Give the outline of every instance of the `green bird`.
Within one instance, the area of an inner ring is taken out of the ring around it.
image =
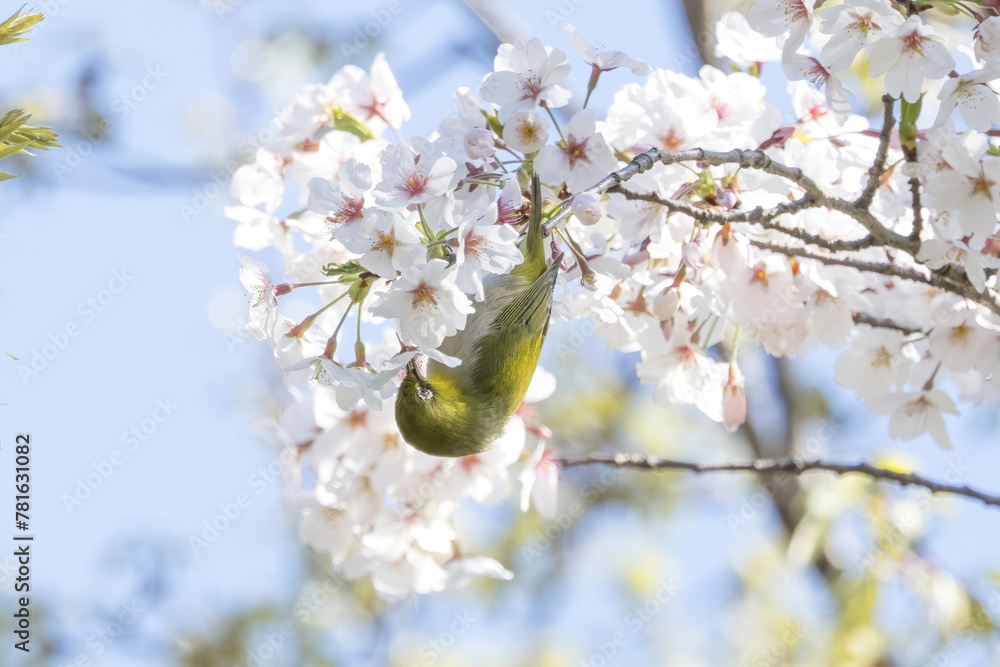
[[[521,248],[524,260],[509,273],[496,278],[485,286],[484,299],[469,318],[465,328],[443,341],[439,351],[463,361],[454,369],[432,360],[428,364],[428,378],[420,374],[414,362],[410,361],[396,400],[395,411],[398,427],[405,440],[417,449],[431,455],[455,457],[479,453],[489,448],[522,402],[537,364],[548,326],[553,292],[562,258],[562,253],[547,265],[543,237],[541,188],[537,174],[531,180],[531,210],[527,232]]]

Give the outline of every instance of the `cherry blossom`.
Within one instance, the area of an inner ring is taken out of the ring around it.
[[[425,203],[442,194],[450,187],[457,165],[451,157],[412,152],[409,148],[393,143],[384,150],[381,159],[383,179],[374,189],[375,200],[382,206],[398,207]]]
[[[955,67],[955,62],[942,41],[942,35],[922,21],[919,16],[912,16],[903,23],[887,32],[885,36],[874,43],[868,49],[871,61],[871,76],[885,75],[885,87],[887,92],[895,97],[902,97],[910,103],[917,103],[923,90],[924,80],[941,78]]]
[[[727,12],[715,25],[716,56],[728,58],[739,67],[746,68],[756,64],[775,61],[781,58],[782,52],[775,44],[773,39],[769,39],[752,29],[745,15],[739,12]]]
[[[426,251],[412,221],[399,214],[384,210],[375,210],[365,217],[364,228],[357,237],[343,240],[345,247],[352,252],[361,254],[359,261],[361,266],[379,276],[390,279],[395,277],[397,271],[402,271],[410,267],[425,256]]]
[[[850,104],[847,98],[847,90],[836,76],[827,68],[814,58],[797,54],[784,64],[784,69],[790,81],[806,80],[816,89],[825,88],[826,94],[826,106],[840,123],[845,122],[851,113]]]
[[[961,118],[970,128],[983,132],[988,131],[994,123],[1000,123],[1000,102],[995,91],[989,87],[989,82],[997,78],[998,72],[981,70],[961,76],[947,79],[942,86],[938,96],[941,102],[937,119],[935,124],[942,124],[957,106]]]
[[[454,284],[458,274],[441,259],[433,259],[424,264],[406,268],[398,279],[394,290],[381,295],[379,300],[371,307],[371,313],[381,317],[396,318],[401,338],[405,343],[432,348],[438,347],[445,338],[465,326],[466,316],[474,312],[471,302]]]
[[[877,414],[890,414],[889,435],[894,438],[911,439],[928,432],[942,449],[953,449],[946,430],[942,413],[957,414],[953,400],[940,390],[923,390],[925,391],[890,394],[869,401],[869,408]]]
[[[568,23],[564,23],[563,27],[570,35],[575,49],[584,61],[600,72],[605,72],[621,67],[627,67],[634,75],[641,76],[648,75],[651,69],[646,63],[632,58],[620,51],[598,51],[575,27]]]
[[[540,150],[535,160],[535,167],[544,182],[552,184],[565,183],[571,192],[579,192],[593,185],[616,167],[616,160],[602,135],[596,132],[595,114],[589,110],[582,110],[574,115],[570,122],[564,127],[565,145],[546,146]]]
[[[506,274],[524,258],[514,242],[519,233],[510,226],[497,224],[497,204],[491,204],[488,211],[482,218],[475,220],[469,219],[462,223],[458,229],[457,236],[459,240],[457,286],[465,292],[474,294],[476,302],[484,299],[484,279],[489,276]]]
[[[545,146],[548,140],[548,123],[538,112],[531,110],[522,110],[514,113],[509,118],[504,131],[504,138],[507,146],[516,151],[524,153],[535,153]]]
[[[244,206],[252,207],[263,205],[263,210],[267,213],[273,213],[281,203],[284,193],[282,170],[282,162],[276,155],[265,149],[257,149],[255,162],[239,167],[234,174],[230,189],[233,196],[237,197]]]
[[[904,21],[901,15],[893,8],[888,0],[854,0],[852,2],[830,7],[824,10],[819,30],[831,36],[822,49],[822,59],[831,70],[839,72],[849,68],[861,50],[870,48],[876,41],[886,36],[888,30],[899,27]]]
[[[555,461],[556,456],[554,450],[546,449],[545,442],[541,441],[526,462],[519,477],[521,485],[521,495],[520,499],[522,511],[527,511],[533,501],[536,508],[543,517],[550,518],[555,516],[557,507],[558,473],[558,467]]]
[[[790,59],[803,43],[808,33],[812,20],[812,5],[804,0],[757,0],[752,7],[748,16],[749,25],[763,35],[769,37],[786,36],[783,46],[783,59]]]
[[[499,122],[505,126],[514,113],[523,110],[530,110],[543,103],[550,108],[558,108],[567,104],[571,96],[570,92],[558,85],[569,74],[570,66],[563,51],[543,45],[536,37],[526,43],[519,40],[514,44],[501,44],[495,60],[495,71],[486,78],[479,94],[482,99],[500,105]]]
[[[996,64],[1000,58],[1000,17],[992,16],[987,18],[978,25],[974,32],[974,52],[978,60],[990,64]]]
[[[739,372],[734,345],[777,356],[801,355],[819,346],[839,351],[833,378],[875,414],[888,416],[887,434],[907,440],[928,432],[942,447],[951,446],[943,416],[969,404],[999,402],[1000,344],[1000,152],[989,133],[1000,109],[992,79],[1000,24],[991,17],[974,29],[945,17],[948,33],[928,27],[943,16],[936,8],[874,0],[820,6],[818,31],[811,35],[813,2],[759,0],[746,18],[730,13],[715,27],[720,53],[748,71],[732,72],[704,66],[694,76],[646,66],[618,52],[600,53],[567,25],[585,63],[573,85],[597,85],[597,74],[620,65],[646,78],[620,87],[605,115],[587,108],[568,114],[570,64],[563,53],[536,40],[501,46],[477,96],[467,87],[456,89],[454,110],[428,138],[414,136],[404,145],[400,128],[410,112],[384,58],[377,57],[370,72],[347,65],[322,84],[304,86],[280,117],[280,136],[234,174],[234,243],[279,261],[241,258],[240,280],[249,294],[249,332],[271,348],[284,375],[280,411],[262,416],[255,427],[280,451],[295,453],[283,470],[286,509],[298,517],[300,539],[318,551],[340,577],[369,577],[376,594],[389,601],[442,590],[482,576],[508,580],[514,565],[464,552],[465,538],[450,521],[463,504],[512,502],[512,474],[520,478],[520,508],[553,517],[558,508],[558,462],[566,443],[532,404],[555,390],[553,376],[539,369],[523,403],[490,450],[460,459],[429,457],[405,443],[393,419],[396,390],[405,364],[462,364],[438,350],[444,339],[463,329],[492,281],[522,261],[517,238],[531,206],[544,211],[553,253],[564,252],[545,349],[563,353],[568,338],[575,354],[591,334],[609,350],[635,354],[635,375],[661,407],[699,411],[716,429],[739,430],[757,388]],[[852,112],[840,75],[867,56],[871,67],[850,70],[860,101],[890,98],[870,119]],[[973,51],[987,66],[960,76],[952,72],[956,57]],[[525,199],[532,172],[543,180],[543,202]],[[762,78],[758,64],[780,58],[783,68]],[[935,123],[925,123],[932,95],[942,102]],[[881,133],[884,112],[897,130]],[[782,72],[788,81],[774,88],[770,79]],[[925,116],[912,117],[923,93]]]

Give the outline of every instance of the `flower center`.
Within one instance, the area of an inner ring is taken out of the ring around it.
[[[464,252],[467,257],[472,256],[470,257],[478,258],[482,252],[482,249],[485,245],[485,237],[480,235],[476,235],[470,232],[466,237],[465,240]]]
[[[903,41],[904,45],[904,50],[917,52],[917,53],[922,55],[922,47],[926,40],[916,29],[914,31],[905,36]]]
[[[391,254],[394,247],[400,245],[395,238],[394,233],[390,231],[391,232],[378,232],[377,240],[372,244],[372,249],[376,251],[384,251]]]
[[[421,193],[426,189],[427,179],[424,175],[417,173],[412,173],[406,180],[402,188],[413,196]]]
[[[579,160],[589,161],[587,149],[587,138],[581,141],[577,141],[571,136],[565,151],[569,160],[571,169]]]
[[[665,148],[669,150],[676,150],[682,145],[684,137],[681,133],[676,132],[675,128],[671,128],[666,134],[660,137],[660,141]]]
[[[413,295],[413,305],[417,306],[425,303],[431,305],[437,305],[436,296],[436,290],[422,281],[415,289],[411,290],[411,294]]]
[[[527,77],[526,77],[522,85],[522,99],[536,99],[543,92],[544,88],[541,84],[540,78],[536,75],[533,74]]]
[[[332,216],[328,220],[334,223],[341,223],[347,221],[353,221],[359,219],[361,216],[364,203],[363,197],[356,199],[348,197],[344,197],[343,204],[339,210]]]

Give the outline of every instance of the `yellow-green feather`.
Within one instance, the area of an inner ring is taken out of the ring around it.
[[[547,267],[542,231],[540,182],[533,176],[531,213],[522,250],[524,261],[507,274],[486,285],[484,300],[468,320],[465,329],[445,340],[440,349],[443,353],[460,358],[463,363],[454,369],[432,361],[428,366],[429,377],[425,380],[409,370],[400,389],[396,404],[396,419],[403,437],[417,449],[437,456],[462,456],[483,451],[491,445],[522,401],[538,361],[548,321],[552,293],[558,273],[559,258]]]

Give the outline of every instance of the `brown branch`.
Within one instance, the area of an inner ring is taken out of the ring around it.
[[[881,183],[881,178],[885,172],[885,168],[891,139],[891,132],[895,122],[893,110],[895,99],[888,94],[883,96],[884,112],[883,127],[880,133],[879,142],[875,162],[869,170],[869,175],[867,184],[861,195],[855,203],[859,207],[868,210]]]
[[[913,224],[913,229],[909,237],[914,240],[919,242],[923,224],[922,211],[922,207],[920,191],[920,180],[916,177],[911,177],[909,181],[911,192],[913,213],[914,217]]]
[[[880,144],[866,189],[859,201],[853,202],[827,195],[816,183],[797,168],[792,168],[775,161],[762,150],[734,150],[726,152],[710,151],[699,148],[681,151],[665,151],[654,148],[635,156],[627,165],[605,177],[585,192],[602,194],[637,175],[649,170],[657,163],[669,165],[684,162],[696,162],[709,165],[735,164],[742,168],[759,170],[791,181],[805,192],[804,199],[812,206],[823,206],[844,213],[865,227],[870,234],[869,244],[903,251],[916,258],[920,247],[919,238],[900,234],[883,226],[864,204],[868,190],[874,187],[874,194],[884,170],[892,124],[892,104],[886,102],[886,121],[880,136]],[[884,263],[867,263],[809,253],[802,249],[773,246],[774,251],[811,258],[825,263],[847,266],[870,272],[881,273],[931,285],[983,305],[1000,316],[1000,300],[991,289],[979,294],[965,277],[956,277],[943,271],[932,271],[926,276],[914,270]],[[560,212],[543,224],[546,233],[570,216],[570,206],[564,206]],[[754,243],[762,248],[770,245],[759,242]]]
[[[907,335],[924,333],[922,329],[908,327],[888,319],[878,318],[866,313],[854,313],[853,318],[854,322],[858,324],[864,324],[872,327],[892,329],[897,330]]]
[[[819,254],[804,248],[789,246],[784,246],[751,239],[750,243],[759,248],[786,255],[807,258],[826,264],[850,267],[861,271],[896,277],[935,286],[934,278],[922,274],[915,270],[883,262],[870,262],[836,256]]]
[[[978,500],[988,505],[1000,507],[1000,496],[991,495],[968,487],[937,482],[913,473],[902,473],[864,463],[849,464],[814,460],[784,459],[759,459],[742,462],[710,463],[696,463],[628,453],[609,454],[593,453],[583,457],[558,459],[559,465],[564,468],[595,464],[646,471],[672,470],[700,474],[718,472],[741,472],[772,473],[783,472],[796,475],[811,471],[828,471],[838,475],[861,474],[878,480],[895,482],[901,485],[911,485],[925,488],[934,493],[948,493]]]
[[[980,304],[1000,315],[1000,302],[987,290],[983,293],[977,292],[967,280],[957,279],[943,270],[931,271],[929,275],[925,275],[916,270],[889,263],[860,261],[855,259],[824,255],[812,252],[805,248],[778,245],[752,239],[748,242],[757,247],[790,256],[796,256],[815,260],[825,264],[851,267],[860,271],[895,277],[925,284],[947,291]]]
[[[672,199],[665,199],[655,194],[637,193],[617,185],[609,188],[608,193],[622,194],[627,200],[648,202],[662,206],[672,212],[685,214],[702,222],[723,224],[730,223],[758,224],[765,228],[783,233],[807,243],[832,251],[857,250],[871,246],[873,242],[870,236],[860,239],[847,241],[826,239],[809,233],[799,228],[789,227],[774,221],[777,217],[812,208],[820,208],[825,206],[812,201],[808,194],[791,202],[778,204],[770,209],[764,209],[759,206],[751,210],[735,210],[723,211],[700,208],[688,202]]]

